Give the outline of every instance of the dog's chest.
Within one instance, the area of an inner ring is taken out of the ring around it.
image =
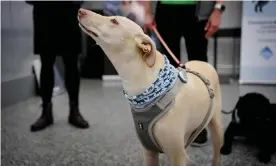
[[[168,112],[174,104],[174,100],[180,89],[183,83],[178,79],[171,89],[161,96],[149,106],[143,109],[131,108],[135,129],[139,139],[143,146],[149,150],[157,152],[163,153],[153,134],[153,128],[154,124]]]
[[[214,93],[210,85],[210,81],[202,75],[197,72],[183,69],[178,67],[179,71],[169,63],[169,62],[165,55],[165,63],[164,67],[160,71],[159,76],[155,82],[141,94],[134,96],[128,96],[126,92],[124,91],[125,96],[127,99],[130,105],[136,131],[138,137],[145,148],[151,151],[158,152],[162,153],[162,150],[158,144],[154,136],[153,131],[153,127],[155,123],[169,111],[174,104],[175,98],[178,93],[180,89],[188,80],[187,76],[187,72],[192,73],[200,78],[205,84],[209,92],[210,98],[210,105],[207,113],[203,121],[200,125],[191,135],[191,136],[184,147],[188,146],[198,133],[199,133],[206,123],[211,113],[212,106],[213,102]]]

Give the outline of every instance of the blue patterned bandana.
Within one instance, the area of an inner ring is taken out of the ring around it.
[[[158,77],[155,81],[155,82],[150,85],[144,92],[138,95],[132,96],[128,96],[125,90],[123,88],[123,92],[126,98],[132,107],[136,108],[137,109],[143,109],[147,107],[157,99],[171,89],[176,82],[176,81],[178,77],[178,73],[175,67],[172,65],[170,63],[166,56],[164,55],[165,62],[164,67],[160,69]]]

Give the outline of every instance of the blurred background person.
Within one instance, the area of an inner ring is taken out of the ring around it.
[[[142,27],[144,23],[144,15],[145,17],[144,7],[145,1],[120,0],[116,1],[110,0],[105,0],[104,3],[104,7],[103,11],[104,15],[109,16],[117,16],[115,15],[127,17],[129,19],[133,21]]]
[[[108,0],[104,1],[104,9],[103,11],[106,16],[113,16],[117,15],[126,17],[131,20],[133,21],[143,28],[146,22],[145,17],[145,6],[147,3],[146,1],[136,0],[123,0],[115,1],[111,0]],[[157,38],[153,32],[149,30],[148,30],[144,33],[147,33],[155,43],[158,50],[160,49],[160,44]]]
[[[181,0],[161,0],[157,2],[155,16],[155,20],[156,26],[159,32],[163,39],[174,54],[180,61],[180,41],[182,36],[184,37],[185,41],[188,58],[189,61],[196,60],[208,62],[207,54],[207,50],[208,38],[212,36],[218,29],[221,21],[221,16],[225,8],[222,0],[212,1]],[[149,28],[155,24],[152,17],[151,5],[151,1],[146,1],[145,7],[146,17],[145,15],[146,28]],[[201,146],[207,144],[207,132],[205,128],[195,140],[193,143],[194,146]],[[163,46],[161,52],[169,56],[167,57],[173,65],[177,67],[176,63],[169,54]]]
[[[89,124],[82,116],[79,110],[79,96],[80,76],[78,66],[78,56],[81,52],[81,32],[78,25],[77,14],[82,2],[80,1],[67,1],[62,2],[48,1],[25,1],[29,4],[33,6],[34,39],[34,54],[39,54],[41,61],[40,88],[40,92],[42,100],[42,113],[38,120],[30,126],[31,131],[39,131],[53,124],[52,105],[52,95],[54,84],[54,74],[53,65],[54,65],[56,56],[62,56],[65,69],[65,84],[69,98],[69,117],[68,119],[69,123],[78,128],[88,128]]]

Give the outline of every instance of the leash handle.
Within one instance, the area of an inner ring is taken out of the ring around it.
[[[172,52],[167,45],[161,36],[156,28],[155,23],[154,25],[150,27],[157,37],[168,52],[170,55],[174,60],[180,67],[185,67],[185,65],[180,62],[177,58]]]

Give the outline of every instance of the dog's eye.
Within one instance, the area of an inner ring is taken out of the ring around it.
[[[111,19],[111,22],[116,25],[119,25],[118,21],[115,19]]]

